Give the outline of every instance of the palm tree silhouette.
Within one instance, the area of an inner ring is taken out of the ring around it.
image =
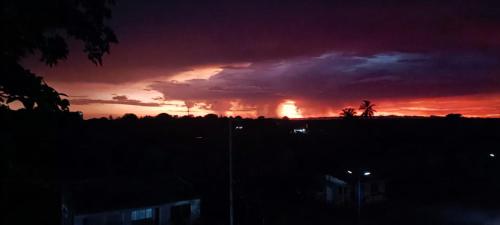
[[[356,109],[355,109],[351,107],[347,107],[343,109],[342,110],[340,114],[343,118],[347,119],[354,118],[356,114],[357,114]]]
[[[373,104],[368,100],[363,100],[363,101],[359,108],[360,110],[364,110],[363,111],[360,117],[369,118],[373,117],[375,112],[377,111],[372,108],[376,105],[374,104]]]

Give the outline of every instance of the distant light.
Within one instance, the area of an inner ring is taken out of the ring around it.
[[[293,130],[293,133],[297,134],[301,133],[299,134],[303,134],[307,133],[307,132],[306,128],[297,128]]]
[[[494,159],[495,155],[494,153],[490,153],[489,155],[492,159],[493,157]]]
[[[243,128],[243,126],[236,126],[235,129],[238,130],[242,130]]]
[[[353,172],[349,170],[347,170],[347,173],[352,174]]]
[[[366,172],[362,175],[367,176],[371,175],[371,172]]]
[[[197,136],[196,139],[203,139],[203,137],[201,136]]]

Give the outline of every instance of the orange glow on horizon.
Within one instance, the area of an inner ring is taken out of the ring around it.
[[[71,107],[71,111],[82,111],[86,119],[112,116],[118,117],[128,113],[133,113],[139,116],[155,116],[160,113],[167,113],[173,115],[183,116],[187,114],[187,109],[184,100],[163,99],[162,93],[152,90],[144,89],[149,83],[145,81],[132,84],[127,83],[119,84],[77,83],[72,84],[55,82],[49,84],[54,86],[57,90],[70,96]],[[479,117],[500,118],[500,93],[483,94],[459,96],[416,98],[403,98],[369,99],[375,104],[376,116],[386,116],[390,115],[401,116],[444,116],[450,113],[459,113],[467,117]],[[306,118],[313,117],[338,117],[342,108],[350,106],[357,109],[362,100],[346,101],[332,99],[331,104],[319,101],[309,102],[305,100],[300,100],[300,107],[297,106],[297,102],[293,100],[282,100],[278,105],[273,101],[265,101],[248,103],[243,99],[235,100],[227,99],[221,99],[216,106],[213,102],[201,100],[196,101],[190,111],[190,115],[201,116],[210,113],[229,116],[241,116],[247,118],[255,118],[259,116],[272,117]],[[159,106],[148,106],[121,104],[109,104],[113,97],[122,95],[126,96],[131,100],[135,100],[145,103],[155,103]],[[85,104],[72,103],[71,100],[84,99],[107,100],[106,104],[97,102]],[[21,104],[13,104],[12,109],[20,108]],[[359,115],[361,110],[357,110]]]
[[[468,117],[479,117],[500,118],[500,94],[486,94],[481,95],[455,96],[450,97],[426,98],[403,100],[379,100],[377,106],[378,111],[377,115],[418,116],[429,116],[433,115],[438,116],[444,116],[451,113],[458,113]]]
[[[467,117],[477,117],[500,118],[500,94],[494,95],[483,95],[461,96],[436,98],[414,99],[388,99],[372,100],[376,105],[376,116],[387,116],[391,115],[398,116],[444,116],[450,113],[459,113]],[[71,105],[71,111],[82,111],[85,118],[93,118],[111,115],[117,117],[127,113],[134,113],[140,116],[144,116],[148,115],[153,116],[163,112],[181,116],[186,115],[186,108],[182,101],[168,101],[169,104],[176,103],[173,105],[168,105],[160,107],[153,107],[107,104]],[[268,114],[264,113],[263,116],[272,117],[304,118],[313,117],[338,117],[343,106],[330,107],[323,105],[312,105],[302,109],[297,107],[296,102],[292,100],[287,100],[279,104],[275,110],[275,114]],[[209,113],[214,113],[229,116],[241,116],[247,118],[255,118],[261,115],[256,112],[257,108],[262,106],[256,105],[255,108],[250,108],[237,104],[233,103],[228,111],[220,112],[207,110],[208,106],[198,102],[191,110],[191,114],[197,116],[202,116]],[[355,101],[344,106],[350,105],[357,109]]]

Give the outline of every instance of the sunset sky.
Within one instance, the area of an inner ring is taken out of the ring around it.
[[[278,117],[310,117],[337,116],[343,107],[358,107],[362,100],[369,99],[376,105],[377,115],[445,115],[449,113],[460,113],[467,116],[500,117],[500,1],[463,0],[459,1],[403,1],[251,1],[144,1],[118,0],[109,23],[117,35],[120,43],[112,46],[111,54],[105,56],[103,66],[94,66],[83,53],[80,43],[72,43],[69,58],[51,69],[32,58],[26,59],[24,65],[44,77],[49,84],[70,96],[72,111],[83,111],[86,118],[133,113],[142,116],[163,113],[186,115],[188,106],[192,115],[207,114]]]

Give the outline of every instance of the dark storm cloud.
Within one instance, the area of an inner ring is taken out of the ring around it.
[[[70,57],[70,61],[53,72],[48,71],[44,73],[50,80],[102,82],[112,83],[137,81],[154,77],[167,76],[199,65],[228,64],[244,62],[263,63],[302,57],[311,57],[334,51],[362,56],[370,56],[386,52],[427,53],[440,53],[464,55],[471,53],[490,55],[500,55],[500,1],[395,1],[194,1],[118,1],[112,23],[120,40],[120,44],[113,47],[111,54],[104,59],[104,67],[98,68],[94,67],[82,56]],[[233,88],[220,86],[215,88]]]
[[[121,101],[125,101],[129,100],[127,96],[123,95],[115,95],[117,96],[113,96],[112,99],[114,100]]]
[[[84,98],[72,99],[70,104],[77,105],[99,104],[113,104],[130,105],[139,106],[154,107],[158,107],[166,105],[167,104],[163,104],[152,102],[143,102],[139,100],[132,99],[128,99],[128,97],[124,95],[123,95],[112,96],[112,100],[92,99]]]
[[[340,105],[351,100],[391,98],[419,98],[453,96],[482,93],[500,92],[500,59],[492,56],[477,54],[467,54],[459,55],[437,54],[401,53],[394,52],[364,56],[359,56],[350,54],[332,53],[324,54],[318,57],[305,57],[269,62],[256,63],[243,69],[226,69],[208,79],[199,79],[182,82],[156,82],[150,87],[164,94],[165,99],[170,99],[200,102],[228,101],[237,100],[248,105],[277,104],[285,99],[292,99],[313,104]]]

